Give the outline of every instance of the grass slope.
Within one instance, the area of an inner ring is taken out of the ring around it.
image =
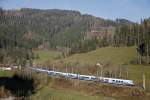
[[[34,51],[37,56],[38,54],[39,58],[34,61],[36,63],[40,63],[48,61],[52,61],[58,59],[60,56],[61,58],[61,53],[60,52],[45,50],[36,50],[38,51]]]
[[[124,66],[128,68],[128,78],[126,79],[130,79],[134,80],[134,82],[140,86],[142,86],[142,76],[144,72],[146,76],[146,91],[150,92],[150,66],[138,65],[134,65],[130,63],[132,61],[136,59],[137,59],[138,55],[136,51],[136,47],[122,47],[118,48],[112,47],[108,47],[104,48],[100,48],[96,50],[86,53],[79,54],[75,54],[67,58],[61,60],[61,61],[66,62],[74,62],[78,61],[80,63],[87,63],[93,65],[94,65],[98,62],[101,61],[106,63],[110,63],[109,67],[105,67],[107,68],[111,70],[112,70],[117,67],[121,65],[121,66],[126,65]],[[72,98],[68,100],[97,100],[97,98],[98,97],[92,97],[84,96],[86,95],[79,92],[79,93],[72,91],[70,91],[66,93],[66,90],[62,90],[48,89],[47,87],[40,91],[36,95],[42,94],[42,97],[47,96],[54,98],[55,97],[57,98],[54,100],[66,100],[67,97]],[[40,58],[46,60],[48,57],[46,58]],[[45,53],[45,51],[38,52],[40,53],[43,52]],[[102,99],[103,100],[103,98],[98,98],[100,100]],[[53,61],[55,61],[53,58],[52,56]],[[45,91],[49,91],[50,92],[45,92]],[[60,60],[56,60],[56,62],[58,61]],[[43,56],[42,56],[40,57],[45,57]],[[122,70],[123,72],[123,69]],[[76,99],[77,98],[79,99]]]
[[[115,99],[104,97],[95,96],[91,96],[87,94],[75,91],[66,90],[56,89],[46,87],[44,88],[35,95],[32,97],[31,98],[35,100],[115,100]]]
[[[94,65],[96,65],[97,61],[98,62],[110,63],[113,69],[115,66],[119,66],[119,65],[128,63],[132,60],[136,58],[137,56],[136,48],[134,47],[122,47],[118,48],[112,47],[107,47],[105,48],[100,48],[94,51],[88,52],[89,53],[76,54],[72,56],[65,59],[65,61],[73,62],[74,61],[79,61],[81,63],[86,63]]]
[[[65,59],[65,61],[73,61],[78,60],[76,61],[88,63],[95,64],[99,61],[106,62],[107,64],[107,62],[111,63],[110,67],[106,67],[109,68],[111,70],[113,70],[115,68],[121,66],[119,65],[123,66],[123,64],[126,64],[125,67],[128,67],[128,78],[126,79],[131,79],[135,81],[136,84],[141,85],[142,85],[142,76],[145,72],[146,80],[146,90],[150,91],[150,66],[138,65],[136,65],[130,64],[130,62],[138,57],[138,55],[136,51],[136,48],[134,47],[122,47],[118,48],[112,47],[108,47],[104,48],[101,48],[94,51],[93,51],[86,53],[80,54],[76,54],[70,57]]]
[[[105,62],[110,62],[115,65],[121,65],[119,64],[129,63],[129,62],[137,57],[136,48],[134,47],[122,47],[118,48],[112,47],[108,47],[104,48],[101,48],[87,53],[75,54],[63,60],[67,62],[72,62],[77,61],[90,64],[95,64],[100,61]],[[34,52],[36,53],[34,54],[38,54],[39,55],[39,59],[35,60],[35,62],[52,61],[56,60],[60,55],[61,57],[61,53],[60,52],[44,50],[39,50]]]
[[[138,65],[128,65],[129,71],[129,79],[135,80],[134,81],[135,83],[140,85],[141,87],[142,85],[143,79],[142,75],[143,77],[143,74],[145,74],[146,80],[145,85],[146,83],[146,91],[150,92],[150,66]]]

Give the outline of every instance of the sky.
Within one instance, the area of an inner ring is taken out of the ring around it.
[[[83,14],[90,14],[95,16],[100,17],[107,19],[115,20],[117,18],[122,18],[130,20],[136,22],[140,22],[141,18],[146,18],[150,17],[150,0],[0,0],[0,7],[2,7],[4,9],[12,9],[29,8],[48,9],[56,9],[71,10],[75,10],[79,11]]]

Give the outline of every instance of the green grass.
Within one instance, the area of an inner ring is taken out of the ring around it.
[[[33,62],[37,63],[41,63],[47,61],[51,62],[51,61],[61,58],[61,53],[60,52],[45,50],[36,50],[38,51],[34,51],[36,55],[37,55],[40,57]]]
[[[0,77],[10,77],[14,74],[10,71],[4,71],[0,70]]]
[[[118,47],[120,48],[112,47],[107,47],[105,48],[101,48],[87,53],[77,54],[71,56],[63,60],[67,62],[71,62],[78,61],[80,63],[87,63],[92,65],[96,65],[97,62],[101,61],[105,63],[110,63],[110,65],[106,66],[106,69],[110,70],[114,70],[115,68],[119,68],[119,66],[126,67],[128,67],[128,72],[129,74],[127,79],[131,79],[135,81],[135,83],[139,85],[139,84],[142,85],[142,76],[144,72],[146,76],[146,88],[149,92],[150,90],[150,66],[138,65],[134,65],[130,63],[132,61],[138,58],[138,53],[136,51],[136,47]],[[122,70],[123,71],[126,73],[127,72],[123,70],[123,67]]]
[[[142,84],[143,78],[143,74],[145,74],[146,80],[146,90],[150,92],[150,66],[138,65],[130,65],[128,66],[129,70],[129,78],[133,80],[135,81],[133,82],[136,82],[138,84]]]
[[[150,91],[150,66],[138,65],[134,65],[130,63],[132,61],[136,59],[137,59],[138,55],[136,51],[136,47],[122,47],[118,48],[112,47],[107,47],[105,48],[100,48],[96,50],[86,53],[79,54],[75,54],[69,57],[62,60],[61,58],[61,61],[68,62],[74,62],[78,61],[80,63],[86,63],[92,65],[96,65],[96,63],[101,61],[102,62],[106,63],[110,63],[109,67],[105,67],[111,70],[120,66],[128,67],[128,79],[134,80],[135,83],[139,85],[139,84],[142,85],[142,76],[144,72],[146,76],[146,89],[149,93]],[[68,99],[66,98],[71,98],[67,100],[107,100],[108,99],[104,99],[102,95],[101,99],[100,97],[92,96],[87,96],[86,94],[78,92],[73,91],[62,90],[58,90],[45,87],[45,88],[40,91],[36,94],[35,94],[37,98],[38,94],[42,99],[40,100],[46,100],[44,97],[50,98],[51,96],[54,100],[66,100]],[[48,56],[49,53],[44,51],[38,51],[38,52],[42,58],[41,61],[46,60],[48,59],[52,61],[56,61],[52,58],[55,56]],[[57,53],[52,54],[52,52],[51,51],[50,55],[56,55]],[[55,62],[59,61],[60,60],[55,60],[57,61]],[[57,98],[55,99],[54,97],[55,97]],[[48,100],[50,99],[46,99]],[[123,65],[124,64],[126,65]]]
[[[75,54],[63,60],[63,61],[72,62],[77,61],[90,64],[96,64],[96,63],[101,61],[104,62],[109,62],[116,66],[116,65],[120,65],[125,63],[129,63],[129,62],[137,57],[136,48],[134,47],[122,47],[118,48],[112,47],[108,47],[104,48],[101,48],[87,53]],[[36,52],[34,53],[39,55],[39,59],[35,60],[35,62],[36,62],[53,61],[58,59],[56,58],[61,58],[61,54],[60,52],[44,50],[43,50],[34,51]]]
[[[37,93],[32,97],[32,100],[116,100],[111,98],[105,97],[91,96],[87,94],[81,92],[66,90],[55,89],[46,87],[44,88]]]
[[[98,62],[110,63],[111,65],[111,67],[116,67],[122,64],[128,63],[132,60],[136,58],[137,56],[136,48],[134,47],[122,47],[118,48],[112,47],[108,47],[104,48],[101,48],[87,53],[77,54],[74,55],[70,57],[65,59],[65,61],[70,62],[79,61],[81,63],[86,63],[94,65],[96,65],[97,61]]]

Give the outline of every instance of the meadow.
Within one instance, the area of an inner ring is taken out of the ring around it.
[[[81,66],[84,65],[84,64],[93,67],[95,66],[97,62],[101,62],[105,64],[104,69],[111,71],[119,69],[121,67],[122,70],[122,78],[129,79],[133,80],[137,86],[141,88],[142,90],[142,84],[143,80],[142,77],[144,73],[146,77],[146,92],[149,93],[150,91],[150,66],[146,65],[140,65],[132,63],[132,62],[136,61],[138,57],[138,53],[136,51],[136,47],[118,47],[120,48],[112,47],[107,47],[105,48],[100,48],[96,50],[90,52],[78,54],[71,55],[70,57],[58,59],[55,59],[60,53],[53,51],[37,51],[35,52],[39,54],[39,58],[41,58],[37,60],[41,63],[48,61],[51,63],[72,63],[76,62],[80,63],[77,65],[82,67],[79,69],[84,69],[88,66]],[[51,88],[45,87],[44,88],[37,92],[37,93],[34,98],[37,98],[39,95],[42,99],[41,100],[45,97],[49,98],[53,98],[55,100],[98,100],[115,100],[115,98],[110,98],[107,96],[90,96],[86,93],[82,92],[78,92],[72,89],[71,90],[61,89],[55,89],[51,87],[49,87]],[[128,69],[128,76],[126,77],[123,76],[124,75],[123,73],[126,73],[127,70],[125,69]],[[119,75],[117,78],[121,78]],[[122,99],[120,98],[119,100],[122,100],[123,98]],[[87,74],[89,73],[84,73]]]

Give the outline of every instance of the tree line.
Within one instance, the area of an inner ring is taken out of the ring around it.
[[[114,37],[114,38],[113,42],[114,41],[113,45],[118,47],[121,46],[135,46],[137,47],[137,51],[139,54],[139,63],[142,64],[140,63],[145,63],[149,64],[150,62],[150,58],[149,60],[150,54],[150,39],[149,41],[150,37],[150,18],[146,18],[148,19],[141,19],[141,23],[139,24],[140,23],[129,24],[131,25],[127,24],[117,25],[116,30]]]

